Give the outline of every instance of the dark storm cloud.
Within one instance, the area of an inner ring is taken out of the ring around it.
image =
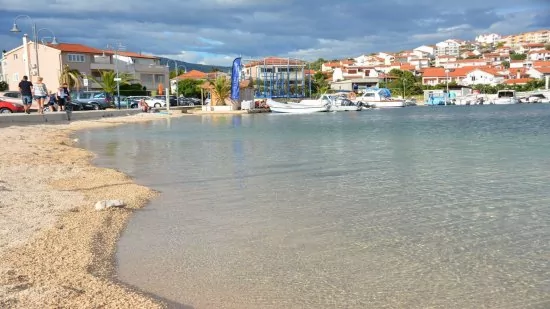
[[[58,0],[54,2],[43,0],[30,0],[20,3],[4,0],[0,0],[0,5],[4,10],[0,12],[0,32],[1,48],[10,49],[20,44],[22,36],[9,33],[14,17],[20,14],[30,14],[39,27],[46,27],[54,31],[61,41],[82,43],[101,48],[108,44],[120,40],[129,50],[144,51],[164,55],[178,55],[185,50],[187,57],[204,53],[226,55],[248,55],[252,57],[270,55],[291,55],[305,58],[322,56],[331,58],[351,56],[366,52],[400,50],[415,47],[422,44],[433,44],[444,38],[471,39],[482,32],[518,32],[549,26],[550,1],[526,0],[519,7],[516,0],[454,1],[420,0],[352,1],[244,0],[199,0],[191,2],[170,0],[160,3],[140,0],[128,1],[76,1]],[[30,32],[30,24],[21,18],[18,23],[23,31]],[[37,6],[45,9],[34,12]]]

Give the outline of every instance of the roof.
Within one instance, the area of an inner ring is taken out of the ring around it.
[[[110,52],[91,47],[82,44],[70,43],[61,43],[56,45],[48,44],[49,47],[59,50],[62,52],[87,53],[90,54],[97,54],[108,53]]]
[[[517,79],[509,79],[504,81],[504,83],[509,85],[516,84],[525,84],[529,82],[535,80],[532,78],[521,78]]]
[[[208,74],[197,70],[192,70],[190,71],[185,73],[178,76],[177,78],[180,79],[206,79],[207,75]]]
[[[539,68],[535,68],[533,69],[543,74],[550,74],[550,67],[541,67]]]
[[[533,63],[533,67],[537,68],[538,67],[550,67],[550,61],[542,61],[538,60],[540,61],[534,61]]]
[[[432,77],[446,77],[446,75],[445,68],[438,67],[436,68],[425,68],[423,72],[422,76],[427,78]],[[480,69],[480,67],[474,67],[471,66],[467,67],[457,68],[453,70],[452,70],[448,73],[449,77],[464,77],[470,72],[477,69]]]
[[[402,64],[400,67],[401,70],[407,70],[409,71],[414,70],[417,68],[413,65],[407,64]]]
[[[147,55],[139,53],[124,51],[119,51],[118,54],[119,55],[127,57],[135,58],[152,59],[157,59],[159,58],[152,55]]]
[[[293,66],[300,65],[305,65],[305,62],[300,60],[288,58],[275,57],[271,56],[272,57],[267,57],[263,59],[257,60],[252,61],[246,64],[245,67],[251,67],[259,65],[295,65]]]

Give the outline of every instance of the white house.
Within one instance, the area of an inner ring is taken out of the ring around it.
[[[542,50],[533,50],[529,52],[528,53],[527,59],[533,61],[543,61],[550,60],[550,50],[540,49]]]
[[[466,74],[466,77],[461,80],[460,84],[468,86],[473,85],[477,85],[481,84],[486,85],[495,85],[500,83],[504,81],[504,77],[500,75],[497,71],[488,69],[482,69],[478,68],[473,70]]]
[[[496,33],[492,33],[490,34],[480,35],[475,38],[475,41],[484,44],[493,44],[497,42],[502,39],[501,35],[495,34]]]
[[[541,67],[539,68],[532,68],[528,69],[527,74],[528,75],[532,78],[541,79],[545,77],[546,76],[550,76],[550,67]]]
[[[440,56],[437,56],[435,60],[435,65],[436,67],[440,67],[447,63],[457,61],[457,56],[449,56],[444,55]]]
[[[459,56],[459,53],[461,44],[455,40],[454,40],[449,39],[442,42],[437,43],[436,46],[436,55],[440,56],[445,55],[455,56]]]
[[[369,55],[362,55],[354,59],[355,63],[355,64],[361,66],[369,66],[384,65],[386,60],[383,58],[377,56]]]
[[[384,64],[387,65],[388,65],[395,61],[395,57],[394,55],[383,52],[379,52],[381,53],[378,53],[378,57],[384,59]]]
[[[435,49],[433,46],[423,45],[413,49],[413,53],[418,57],[416,58],[429,58],[433,57],[435,53]]]
[[[418,58],[414,59],[411,59],[408,63],[413,66],[418,70],[424,68],[426,68],[430,66],[430,59],[426,58]]]

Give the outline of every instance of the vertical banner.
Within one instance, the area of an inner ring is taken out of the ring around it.
[[[240,96],[240,89],[239,84],[240,78],[241,62],[241,58],[239,57],[234,59],[232,68],[231,81],[231,99],[234,100],[239,100]]]

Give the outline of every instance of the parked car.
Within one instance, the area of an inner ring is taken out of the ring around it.
[[[170,106],[178,106],[178,100],[176,96],[169,96]],[[166,100],[166,96],[158,95],[153,97],[156,99],[161,100],[165,102]]]
[[[71,93],[71,100],[80,104],[81,110],[103,110],[112,106],[113,108],[112,99],[107,93],[98,91],[85,91],[83,92]]]
[[[0,92],[0,100],[1,100],[14,103],[22,103],[22,100],[20,92],[16,91],[7,91],[5,92]]]
[[[178,104],[181,106],[190,106],[201,105],[201,100],[196,98],[179,97],[178,100]]]
[[[138,106],[139,100],[135,99],[134,99],[131,97],[121,97],[120,104],[120,109],[133,108],[131,109],[139,107]],[[115,103],[115,107],[118,108],[119,103]]]
[[[136,100],[138,102],[142,99],[144,99],[147,104],[151,107],[158,107],[156,108],[162,107],[166,107],[166,102],[165,100],[161,100],[153,97],[147,96],[129,96],[128,98],[132,100]]]
[[[20,103],[16,103],[7,101],[0,99],[0,114],[24,112],[24,106]]]

